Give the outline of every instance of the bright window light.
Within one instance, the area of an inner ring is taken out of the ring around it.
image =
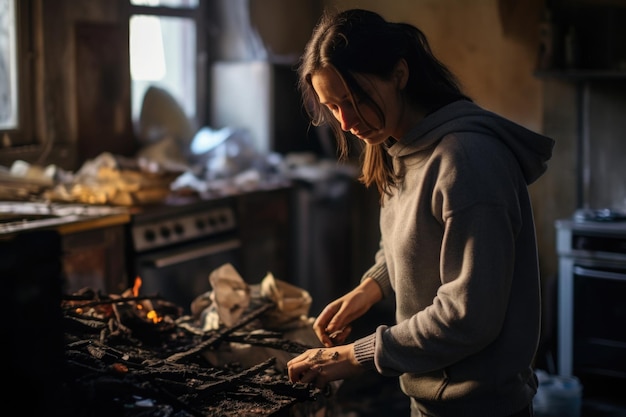
[[[164,89],[174,97],[190,120],[196,120],[196,22],[191,18],[163,16],[133,15],[130,20],[130,60],[132,84],[132,108],[133,120],[139,120],[144,95],[148,88],[153,86]]]
[[[163,39],[160,21],[159,17],[138,15],[130,18],[130,62],[132,79],[138,81],[160,81],[164,79],[166,75],[166,65],[163,47]]]
[[[198,7],[198,0],[131,0],[131,5],[144,6],[148,6],[155,7],[160,6],[176,8],[194,8]]]
[[[18,114],[17,85],[16,25],[15,0],[0,0],[0,129],[12,129],[17,127]]]

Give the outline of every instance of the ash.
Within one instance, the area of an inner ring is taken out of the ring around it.
[[[205,331],[198,329],[189,317],[181,315],[181,308],[159,297],[113,296],[85,290],[62,298],[62,317],[64,332],[64,361],[59,373],[54,398],[47,411],[47,416],[67,416],[176,417],[199,416],[241,417],[254,416],[300,416],[313,415],[333,402],[330,390],[321,391],[313,387],[289,382],[283,364],[290,357],[302,352],[312,346],[285,337],[283,332],[262,328],[263,317],[274,310],[272,301],[255,300],[234,326]],[[237,348],[246,353],[237,356]]]

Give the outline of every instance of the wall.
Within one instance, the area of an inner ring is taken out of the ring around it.
[[[249,0],[251,21],[266,45],[270,56],[277,57],[291,61],[295,61],[301,53],[322,10],[320,0]]]
[[[435,53],[460,79],[467,93],[479,104],[535,131],[544,133],[543,118],[545,107],[550,105],[549,98],[544,97],[544,81],[534,76],[539,50],[539,24],[543,8],[543,0],[517,1],[482,0],[478,1],[454,0],[398,0],[391,2],[381,2],[374,0],[324,0],[324,6],[343,9],[356,7],[370,9],[380,13],[389,20],[404,21],[415,24],[425,32]],[[559,143],[556,147],[548,172],[530,188],[535,210],[542,276],[547,280],[555,275],[556,269],[553,222],[556,218],[572,212],[570,189],[573,194],[573,162],[570,146]],[[569,124],[573,121],[568,114],[566,118]],[[560,198],[566,193],[567,198]]]
[[[587,187],[584,191],[583,202],[590,208],[596,209],[608,207],[622,211],[626,211],[626,165],[623,160],[626,155],[626,117],[626,74],[621,79],[617,80],[606,79],[588,83],[589,93],[589,125],[587,161],[588,170]]]
[[[342,9],[356,7],[369,9],[380,13],[389,20],[402,21],[415,24],[425,32],[436,55],[457,74],[466,90],[478,103],[534,130],[541,130],[541,82],[533,77],[538,51],[538,25],[543,4],[542,0],[514,1],[482,0],[477,1],[457,0],[398,0],[391,2],[382,2],[374,0],[325,0],[327,6]]]

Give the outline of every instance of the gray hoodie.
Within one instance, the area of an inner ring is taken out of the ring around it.
[[[397,172],[405,177],[392,196],[385,197],[380,216],[381,241],[374,265],[362,276],[376,279],[386,297],[395,296],[397,325],[378,327],[375,333],[356,341],[355,354],[360,364],[389,376],[399,376],[403,392],[415,399],[421,411],[433,416],[502,417],[521,410],[531,402],[537,388],[532,366],[540,335],[540,282],[534,221],[527,187],[544,173],[554,145],[553,141],[467,101],[457,101],[425,117],[403,138],[388,149]]]

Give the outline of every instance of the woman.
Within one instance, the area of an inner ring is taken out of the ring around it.
[[[300,88],[314,125],[329,124],[337,136],[341,155],[348,155],[347,132],[364,143],[360,181],[377,187],[381,196],[380,228],[381,240],[374,264],[363,276],[358,287],[326,306],[312,326],[325,348],[308,350],[287,363],[291,382],[311,383],[321,388],[330,381],[343,379],[373,370],[385,376],[399,376],[402,391],[411,399],[412,416],[496,417],[532,415],[532,399],[538,386],[532,367],[540,332],[540,285],[534,222],[527,186],[544,173],[554,142],[475,105],[461,90],[453,75],[433,56],[423,33],[412,25],[387,22],[375,13],[363,10],[351,10],[323,16],[306,47],[299,66]],[[396,325],[379,325],[374,333],[346,345],[351,323],[384,297],[395,297]]]

